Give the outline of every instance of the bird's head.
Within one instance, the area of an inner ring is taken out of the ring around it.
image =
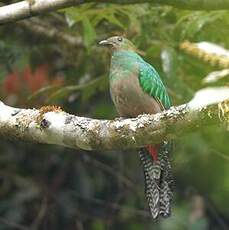
[[[100,45],[106,46],[110,48],[113,51],[118,51],[125,50],[132,51],[136,51],[136,49],[132,42],[131,42],[127,39],[121,36],[113,36],[105,40],[100,41],[99,44]]]

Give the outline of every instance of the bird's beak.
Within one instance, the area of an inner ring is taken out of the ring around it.
[[[105,46],[108,45],[113,45],[111,44],[113,43],[108,40],[103,40],[101,41],[97,44]]]

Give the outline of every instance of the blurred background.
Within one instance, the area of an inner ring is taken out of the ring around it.
[[[15,23],[7,24],[0,27],[0,98],[6,104],[17,107],[38,108],[44,105],[53,104],[59,105],[67,112],[81,116],[104,119],[114,119],[117,114],[111,101],[109,93],[108,76],[110,55],[107,50],[98,46],[98,41],[113,35],[124,35],[136,45],[144,58],[156,68],[168,89],[174,105],[178,105],[189,101],[197,90],[209,86],[217,86],[228,85],[228,75],[217,77],[212,81],[203,81],[209,73],[229,68],[225,60],[200,53],[194,44],[205,40],[229,49],[229,11],[193,11],[181,10],[171,7],[164,7],[147,4],[123,5],[93,3],[61,10]],[[224,127],[215,126],[201,129],[176,140],[176,147],[171,157],[176,186],[171,218],[157,222],[152,222],[144,195],[144,181],[137,151],[92,152],[68,149],[62,147],[0,140],[0,230],[18,229],[27,230],[66,229],[89,230],[121,229],[130,230],[150,229],[167,230],[182,230],[229,229],[229,151],[228,142],[229,134]]]

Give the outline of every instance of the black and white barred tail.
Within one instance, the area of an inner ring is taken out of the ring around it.
[[[145,192],[151,214],[155,220],[158,216],[166,217],[170,216],[171,212],[171,204],[173,193],[172,194],[173,181],[170,162],[169,161],[168,155],[170,151],[171,147],[171,143],[164,141],[166,142],[161,143],[158,149],[157,160],[153,160],[153,157],[149,153],[146,148],[140,149],[139,153],[141,162],[143,167],[145,182]]]

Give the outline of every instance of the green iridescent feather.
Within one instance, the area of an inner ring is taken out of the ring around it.
[[[160,78],[159,74],[157,72],[151,65],[147,63],[142,59],[143,60],[138,61],[139,65],[139,81],[141,86],[144,91],[160,101],[164,107],[166,109],[167,109],[171,106],[171,102],[166,90],[166,89]]]

